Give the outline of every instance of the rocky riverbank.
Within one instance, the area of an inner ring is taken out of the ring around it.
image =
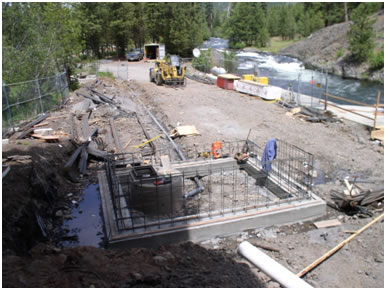
[[[310,65],[319,68],[327,68],[330,73],[349,78],[362,79],[383,82],[384,78],[384,69],[372,71],[368,62],[360,64],[356,64],[349,60],[349,44],[346,36],[350,28],[350,22],[346,22],[333,25],[322,29],[313,33],[306,39],[298,42],[288,47],[281,50],[280,54],[291,56],[301,59],[306,65]],[[377,37],[377,48],[382,48],[384,40],[383,34],[384,26],[384,11],[382,10],[373,16],[376,20],[374,27]]]

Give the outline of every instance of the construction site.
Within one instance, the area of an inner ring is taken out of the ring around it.
[[[274,288],[287,287],[344,288],[384,288],[384,171],[383,106],[375,95],[373,105],[364,109],[339,107],[329,99],[312,108],[308,105],[314,101],[305,95],[293,95],[263,83],[257,90],[253,78],[219,73],[217,80],[194,69],[189,62],[179,64],[174,72],[165,73],[162,64],[147,59],[137,62],[118,61],[101,64],[104,70],[112,72],[115,78],[90,75],[80,79],[80,88],[68,94],[59,107],[24,123],[11,125],[5,140],[3,129],[3,286],[8,287],[234,287]]]

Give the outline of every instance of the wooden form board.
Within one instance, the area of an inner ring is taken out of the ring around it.
[[[325,221],[315,222],[314,225],[318,228],[323,228],[337,226],[341,225],[341,222],[339,220],[335,219],[331,220],[327,220]]]

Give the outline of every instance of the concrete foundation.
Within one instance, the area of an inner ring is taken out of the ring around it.
[[[192,218],[177,218],[173,220],[166,220],[150,225],[143,229],[139,228],[128,230],[118,231],[117,222],[114,214],[110,191],[107,182],[105,172],[101,171],[98,175],[105,228],[109,246],[113,248],[138,247],[156,247],[161,245],[186,241],[190,240],[195,242],[205,240],[217,236],[224,235],[249,229],[285,224],[314,219],[323,216],[326,210],[326,203],[314,194],[310,193],[310,199],[295,199],[284,202],[276,201],[268,203],[263,206],[254,206],[250,208],[214,213],[207,216],[202,216],[198,219]]]

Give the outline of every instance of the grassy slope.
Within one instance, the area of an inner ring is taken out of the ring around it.
[[[303,40],[303,38],[292,40],[282,40],[282,38],[280,37],[271,37],[270,41],[270,45],[266,47],[258,47],[259,50],[276,54],[279,53],[280,50],[285,48],[291,45],[296,42]]]

